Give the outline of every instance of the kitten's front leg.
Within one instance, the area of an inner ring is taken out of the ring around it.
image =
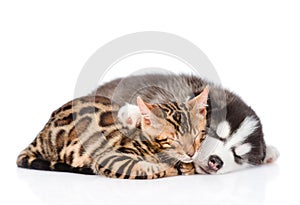
[[[194,163],[182,163],[182,161],[179,165],[178,169],[181,173],[183,175],[192,175],[196,173],[195,168],[193,164]]]
[[[94,161],[92,165],[92,169],[94,173],[108,177],[114,178],[125,179],[155,179],[164,177],[168,177],[182,175],[190,175],[195,173],[189,169],[187,170],[180,166],[179,167],[170,165],[166,163],[157,163],[149,162],[141,160],[136,160],[131,157],[125,156],[122,154],[118,153],[113,156],[111,156],[112,160],[107,163],[107,158],[102,159]]]
[[[141,114],[139,109],[138,106],[131,104],[126,103],[125,105],[121,107],[118,113],[118,117],[119,121],[124,125],[122,126],[129,128],[129,129],[133,129],[140,126],[141,120]]]

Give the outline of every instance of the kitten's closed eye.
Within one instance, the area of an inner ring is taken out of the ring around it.
[[[204,130],[200,130],[202,131],[196,132],[194,139],[196,139],[200,137],[201,142],[202,141],[206,139],[206,131]]]
[[[171,148],[172,148],[172,144],[171,146],[170,141],[168,137],[165,137],[161,138],[156,138],[155,141],[156,142],[162,146],[160,147],[166,148],[164,149]]]
[[[198,134],[202,135],[201,138],[201,142],[206,139],[206,131],[204,130],[200,130],[202,131]]]
[[[164,138],[156,138],[155,141],[159,143],[165,142],[169,139],[166,137]]]

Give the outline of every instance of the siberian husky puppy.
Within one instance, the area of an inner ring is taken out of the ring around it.
[[[109,97],[124,107],[119,111],[120,117],[129,128],[138,126],[140,117],[139,110],[135,105],[135,100],[137,96],[141,96],[147,103],[162,103],[170,101],[187,101],[200,94],[207,85],[209,88],[209,95],[207,111],[207,121],[206,138],[202,144],[201,148],[193,159],[194,165],[197,173],[204,174],[222,174],[250,167],[273,162],[279,157],[279,153],[275,147],[271,146],[266,146],[261,123],[259,118],[253,110],[240,97],[226,89],[222,88],[199,77],[189,75],[161,74],[149,74],[116,79],[101,86],[90,95],[99,95]]]

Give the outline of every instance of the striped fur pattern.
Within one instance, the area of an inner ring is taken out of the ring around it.
[[[191,148],[198,149],[205,133],[195,133],[195,130],[205,130],[206,124],[205,115],[197,118],[191,116],[188,104],[172,103],[146,105],[149,107],[155,107],[152,113],[165,123],[164,129],[158,135],[152,136],[144,130],[137,128],[132,130],[124,127],[117,118],[119,106],[111,102],[108,98],[98,96],[96,97],[88,96],[73,100],[52,113],[51,118],[30,145],[19,154],[17,161],[18,167],[42,170],[70,172],[88,174],[102,175],[115,178],[136,179],[151,179],[170,176],[193,174],[195,173],[192,163],[182,163],[179,156],[183,155]]]

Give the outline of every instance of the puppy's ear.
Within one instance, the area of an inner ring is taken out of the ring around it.
[[[273,146],[267,146],[266,149],[266,155],[264,160],[263,161],[264,164],[271,163],[275,162],[278,158],[280,155],[278,149]]]

